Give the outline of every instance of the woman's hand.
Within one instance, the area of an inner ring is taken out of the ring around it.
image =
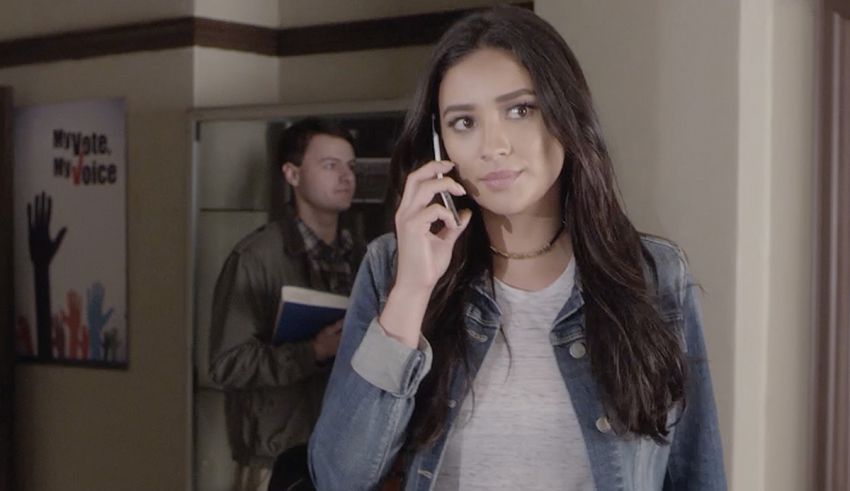
[[[466,195],[464,188],[450,177],[437,178],[437,173],[447,173],[454,167],[453,163],[446,161],[432,161],[413,172],[407,178],[401,201],[395,216],[398,246],[398,267],[395,285],[430,292],[447,269],[455,242],[466,226],[471,215],[469,209],[461,214],[461,224],[457,225],[451,212],[440,203],[431,203],[440,192],[446,191],[455,196]],[[431,233],[431,225],[437,221],[442,221],[444,226],[437,234]]]
[[[458,197],[467,194],[462,186],[450,177],[437,178],[438,173],[447,174],[455,165],[447,161],[432,161],[408,175],[400,204],[395,216],[397,236],[398,264],[395,282],[379,321],[387,333],[412,347],[417,347],[424,312],[434,286],[446,271],[450,262],[454,244],[470,222],[471,210],[460,210],[460,226],[456,223],[451,212],[441,204],[432,202],[439,193],[445,191]],[[440,220],[445,225],[436,234],[431,232],[431,225]]]

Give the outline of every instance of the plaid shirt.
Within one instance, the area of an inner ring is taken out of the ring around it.
[[[298,229],[303,239],[306,252],[312,267],[324,280],[330,292],[347,296],[350,295],[354,279],[350,265],[347,259],[351,252],[354,244],[351,234],[347,229],[341,229],[335,241],[329,245],[322,240],[300,219],[296,218]]]

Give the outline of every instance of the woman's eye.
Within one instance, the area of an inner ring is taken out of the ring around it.
[[[508,111],[508,116],[511,118],[518,119],[527,118],[533,111],[535,107],[530,104],[524,103],[511,107]]]
[[[460,117],[450,122],[450,127],[457,131],[462,131],[470,129],[474,124],[471,118],[467,117]]]

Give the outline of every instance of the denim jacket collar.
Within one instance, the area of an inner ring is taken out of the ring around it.
[[[470,284],[473,291],[483,300],[479,302],[473,301],[467,305],[465,314],[483,326],[498,329],[500,324],[501,310],[495,297],[495,293],[492,274],[488,269]],[[560,311],[555,320],[553,329],[550,335],[553,345],[561,344],[575,337],[575,332],[562,332],[563,321],[572,316],[584,306],[583,291],[580,272],[576,265],[574,286],[570,296]],[[580,324],[579,329],[584,329]]]

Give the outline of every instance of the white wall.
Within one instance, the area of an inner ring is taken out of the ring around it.
[[[432,50],[429,46],[349,52],[287,57],[280,59],[280,103],[355,101],[375,99],[404,99],[412,96],[418,74],[423,68]]]
[[[213,48],[198,47],[194,49],[193,65],[194,107],[204,107],[261,104],[271,104],[277,101],[280,83],[279,75],[280,59],[276,57]]]
[[[761,0],[708,2],[665,0],[639,2],[536,0],[534,9],[562,32],[583,65],[607,134],[627,209],[639,228],[674,239],[688,252],[693,273],[706,291],[702,298],[707,343],[717,399],[730,487],[736,490],[806,490],[808,473],[808,388],[810,361],[809,321],[812,140],[813,5],[807,0]]]
[[[770,157],[772,105],[772,75],[771,70],[772,34],[771,0],[755,0],[741,4],[740,23],[738,118],[737,126],[739,134],[737,163],[738,183],[736,194],[738,198],[736,256],[735,318],[734,349],[735,370],[734,397],[734,432],[730,437],[734,461],[730,478],[734,490],[765,490],[765,415],[767,356],[767,325],[769,321],[770,195],[771,172]]]
[[[196,16],[266,27],[279,27],[280,9],[281,0],[253,0],[246,2],[239,2],[231,0],[194,0],[194,15]]]
[[[706,337],[724,442],[730,448],[734,359],[732,349],[734,317],[736,176],[737,10],[728,2],[688,2],[659,0],[629,3],[615,1],[573,2],[537,0],[535,10],[554,25],[571,46],[582,66],[592,91],[612,155],[627,210],[639,229],[673,239],[687,251],[695,280],[706,290],[701,299],[704,316]],[[730,463],[731,453],[726,452],[726,463]]]
[[[765,460],[767,471],[764,489],[794,491],[808,488],[809,467],[811,451],[810,433],[814,427],[810,421],[813,392],[811,386],[811,361],[813,329],[811,322],[811,294],[813,286],[811,279],[812,235],[814,147],[813,113],[814,35],[815,8],[812,0],[774,0],[773,20],[771,164],[772,168],[770,284],[768,339]]]
[[[813,178],[814,64],[814,4],[808,0],[757,0],[741,3],[739,73],[739,120],[737,277],[735,339],[735,387],[733,484],[736,489],[800,490],[809,488],[810,441],[811,361],[811,284]]]
[[[58,2],[51,0],[3,0],[0,4],[0,39],[10,39],[77,30],[148,21],[192,15],[194,0],[147,0],[143,1],[129,0],[69,0]]]
[[[506,3],[505,0],[408,0],[403,1],[393,0],[326,0],[319,2],[309,2],[301,0],[280,0],[280,25],[284,27],[300,26],[409,15],[421,13],[462,9]]]

